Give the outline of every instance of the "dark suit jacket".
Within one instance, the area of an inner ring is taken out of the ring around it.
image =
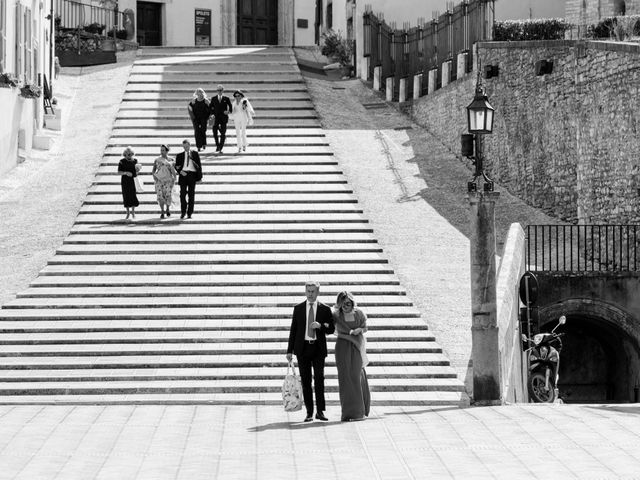
[[[210,107],[211,113],[219,123],[228,123],[228,115],[224,115],[225,109],[230,113],[232,112],[233,108],[229,97],[223,95],[221,101],[218,100],[218,96],[217,95],[211,98]]]
[[[197,151],[191,150],[190,152],[191,158],[196,169],[196,181],[200,181],[202,178],[202,170],[201,163],[199,155]],[[185,160],[185,154],[184,150],[176,155],[176,159],[175,168],[179,176],[184,166]]]
[[[290,331],[287,353],[294,353],[298,356],[302,355],[304,344],[307,320],[306,301],[295,306],[293,312],[293,316]],[[334,333],[335,327],[331,310],[329,306],[317,301],[316,320],[322,327],[316,330],[316,339],[319,349],[318,353],[323,357],[327,356],[326,334]],[[325,328],[325,324],[330,325]]]

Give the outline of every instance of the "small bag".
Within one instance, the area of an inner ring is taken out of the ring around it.
[[[302,409],[303,399],[302,387],[300,377],[296,374],[292,362],[288,362],[287,371],[283,384],[282,391],[284,410],[290,412],[298,411]]]
[[[134,181],[136,193],[143,193],[144,191],[144,184],[140,181],[138,176],[136,176],[135,178],[134,176]]]

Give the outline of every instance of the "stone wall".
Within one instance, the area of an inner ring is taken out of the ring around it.
[[[486,168],[493,179],[527,202],[561,219],[569,221],[623,223],[640,221],[638,191],[640,187],[637,160],[640,142],[637,136],[637,113],[640,109],[640,45],[608,42],[560,41],[535,42],[492,42],[477,44],[480,66],[499,65],[499,77],[482,81],[496,114],[493,134],[484,136],[483,148]],[[415,120],[433,132],[455,153],[460,152],[460,134],[466,133],[466,106],[472,101],[477,75],[473,73],[414,102],[410,111]],[[535,63],[539,60],[553,60],[552,74],[535,76]]]
[[[636,14],[640,13],[640,0],[565,0],[565,19],[570,23],[577,25],[586,25],[596,23],[603,18],[616,15],[620,15],[623,10],[626,15]]]

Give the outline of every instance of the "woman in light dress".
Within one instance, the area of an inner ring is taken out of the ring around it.
[[[247,145],[247,132],[246,130],[248,125],[253,125],[253,119],[255,112],[251,104],[241,91],[236,90],[233,95],[234,99],[232,102],[232,110],[229,116],[234,122],[236,133],[238,153],[246,151]]]
[[[154,179],[157,200],[161,210],[160,219],[165,218],[165,212],[167,217],[171,216],[170,207],[172,203],[172,197],[173,189],[176,179],[177,174],[174,166],[175,162],[173,158],[168,157],[169,148],[165,145],[160,146],[161,155],[155,159],[152,171],[152,175]]]
[[[365,368],[368,363],[366,352],[366,339],[364,335],[367,331],[367,318],[363,311],[357,308],[355,299],[350,292],[344,291],[338,294],[333,314],[337,339],[335,347],[336,366],[338,371],[339,395],[342,413],[341,414],[341,421],[351,421],[362,420],[368,416],[370,411],[370,393]]]

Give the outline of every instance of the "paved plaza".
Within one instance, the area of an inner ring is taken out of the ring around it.
[[[64,394],[52,397],[48,405],[0,405],[0,479],[48,480],[121,479],[323,479],[344,478],[404,479],[530,479],[640,479],[640,408],[636,405],[533,405],[489,407],[382,406],[374,391],[371,417],[363,422],[339,423],[339,408],[333,401],[327,411],[329,422],[302,423],[303,412],[286,414],[279,405],[213,405],[197,399],[135,406],[136,396],[119,395],[122,405],[113,405],[105,395],[102,405],[51,405]],[[356,80],[336,82],[313,78],[305,80],[329,146],[403,287],[449,359],[459,379],[468,384],[469,334],[469,299],[466,185],[469,169],[433,137],[391,106],[365,108],[381,99]],[[0,303],[6,303],[28,286],[65,239],[98,170],[134,59],[130,57],[113,66],[63,70],[59,94],[66,110],[65,128],[51,153],[36,155],[1,181],[0,203],[4,209],[0,242],[3,289]],[[503,192],[497,214],[498,230],[503,234],[511,222],[544,223],[555,221]],[[284,352],[273,383],[278,388],[284,373]],[[419,401],[422,392],[412,392],[412,397]],[[83,98],[101,98],[91,104]]]
[[[226,406],[8,406],[0,407],[0,480],[97,479],[113,480],[280,479],[506,479],[640,479],[640,407],[631,405],[613,406],[540,405],[467,408],[375,408],[370,418],[361,422],[338,422],[338,408],[328,409],[329,422],[302,423],[303,412],[288,414],[276,407]]]

